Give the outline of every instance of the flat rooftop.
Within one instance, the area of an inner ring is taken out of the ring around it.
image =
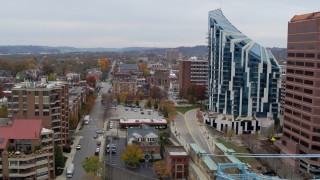
[[[188,155],[183,146],[170,146],[166,147],[166,150],[170,155],[175,156],[186,156]]]
[[[120,119],[120,124],[142,124],[140,123],[145,124],[160,124],[158,123],[163,124],[167,124],[167,121],[164,119],[122,119],[124,118]]]

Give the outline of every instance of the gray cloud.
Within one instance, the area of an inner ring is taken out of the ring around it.
[[[67,1],[63,0],[48,1],[38,0],[12,0],[0,2],[0,45],[16,45],[25,44],[59,46],[63,45],[79,47],[120,47],[139,46],[162,47],[190,46],[202,44],[206,44],[207,23],[209,11],[220,7],[220,1],[204,0],[109,0],[71,0]],[[271,0],[267,1],[259,0],[221,0],[221,8],[227,18],[241,31],[258,43],[264,46],[271,46],[286,47],[287,23],[294,15],[318,11],[320,0],[310,0],[306,1],[296,0]]]

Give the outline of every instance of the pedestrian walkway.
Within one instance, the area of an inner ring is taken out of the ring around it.
[[[79,145],[80,139],[84,138],[81,136],[74,136],[73,146],[72,144],[71,148],[71,152],[69,153],[63,153],[64,156],[67,157],[67,161],[66,161],[63,173],[59,176],[56,177],[57,180],[65,180],[66,178],[66,173],[67,167],[71,164],[72,164],[76,151],[76,147],[78,143]],[[75,132],[79,132],[79,130],[81,127],[83,121],[80,121],[78,124],[76,129]]]

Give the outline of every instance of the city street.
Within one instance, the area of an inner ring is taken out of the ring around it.
[[[170,128],[173,128],[175,132],[176,131],[178,136],[180,136],[185,142],[186,140],[186,144],[193,143],[195,143],[195,141],[191,134],[190,133],[187,127],[186,122],[182,113],[178,113],[175,118],[174,124],[175,125]]]
[[[212,153],[212,152],[207,142],[203,133],[199,127],[197,123],[196,115],[197,111],[197,109],[195,109],[188,111],[184,116],[185,122],[188,130],[195,141],[196,143],[197,144],[208,153]]]

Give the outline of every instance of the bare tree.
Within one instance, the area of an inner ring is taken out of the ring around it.
[[[253,151],[259,146],[259,139],[257,134],[242,134],[240,137],[241,141],[245,144],[246,147]]]
[[[274,125],[271,126],[262,128],[261,130],[261,134],[265,136],[269,139],[273,137],[271,136],[274,136],[275,130],[274,129]]]

